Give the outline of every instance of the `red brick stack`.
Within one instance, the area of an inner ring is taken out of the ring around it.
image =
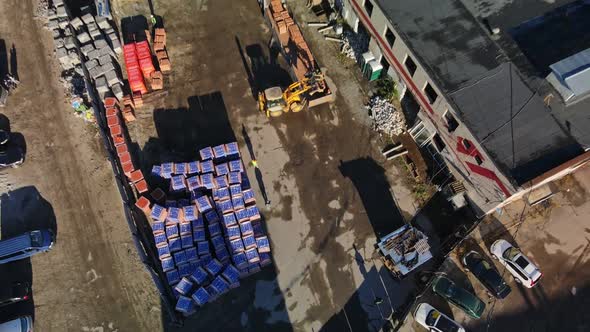
[[[147,89],[145,85],[140,67],[138,56],[135,45],[135,43],[132,43],[124,45],[123,49],[125,64],[127,72],[128,79],[131,91],[135,92],[137,91],[143,94],[147,93]]]

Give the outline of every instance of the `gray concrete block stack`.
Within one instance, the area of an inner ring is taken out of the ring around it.
[[[119,99],[123,98],[123,84],[120,67],[116,57],[122,52],[121,43],[112,23],[107,17],[95,17],[89,13],[82,16],[70,19],[69,11],[62,0],[53,0],[53,7],[47,10],[47,28],[53,32],[56,50],[56,55],[64,71],[62,75],[66,81],[73,76],[83,76],[84,68],[88,71],[91,82],[96,87],[100,100],[109,95],[113,95]],[[83,97],[87,97],[85,90]]]

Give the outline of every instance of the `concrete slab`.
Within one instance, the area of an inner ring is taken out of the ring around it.
[[[87,43],[91,40],[90,35],[86,32],[81,32],[83,33],[79,33],[77,36],[78,41],[82,44],[86,44]]]

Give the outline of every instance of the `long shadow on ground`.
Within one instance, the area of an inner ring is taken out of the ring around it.
[[[210,94],[192,97],[188,99],[189,108],[167,109],[154,110],[154,120],[158,137],[152,137],[138,153],[141,166],[152,189],[159,187],[168,192],[167,181],[149,175],[152,166],[165,162],[184,162],[198,159],[199,149],[206,146],[212,146],[237,140],[229,120],[222,94],[218,91]],[[291,331],[292,329],[285,305],[284,297],[277,282],[277,272],[274,265],[262,268],[262,271],[242,280],[239,288],[232,290],[215,301],[198,309],[197,313],[184,320],[183,326],[171,325],[167,310],[162,310],[162,318],[166,331],[262,331],[266,330]],[[148,253],[154,254],[155,247],[147,219],[140,212],[133,215],[144,222],[143,232],[148,233],[145,237],[149,245]],[[152,267],[161,280],[166,280],[156,257]],[[169,286],[165,286],[164,292],[173,306],[177,303]]]
[[[0,218],[1,238],[5,239],[17,236],[26,232],[42,229],[50,229],[57,235],[57,227],[56,218],[51,204],[41,196],[38,190],[32,186],[24,187],[5,193],[0,196]],[[9,287],[15,283],[28,283],[32,288],[32,267],[30,258],[28,258],[4,264],[0,264],[0,287]],[[0,308],[0,321],[5,321],[20,316],[30,315],[34,318],[35,313],[33,295],[32,290],[28,300],[15,303]],[[40,255],[51,254],[49,253],[43,253]]]
[[[339,169],[342,175],[352,181],[357,190],[362,201],[369,220],[378,239],[388,234],[404,225],[404,219],[396,203],[390,190],[390,185],[387,179],[384,168],[373,159],[369,157],[365,157],[349,161],[341,162]]]

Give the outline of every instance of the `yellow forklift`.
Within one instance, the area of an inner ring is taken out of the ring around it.
[[[303,80],[293,83],[287,87],[284,91],[278,86],[269,88],[259,93],[258,98],[259,106],[259,110],[267,115],[267,117],[277,117],[287,112],[299,112],[306,108],[307,104],[307,97],[319,92],[323,92],[326,88],[325,80],[323,74],[319,71],[311,74]]]

